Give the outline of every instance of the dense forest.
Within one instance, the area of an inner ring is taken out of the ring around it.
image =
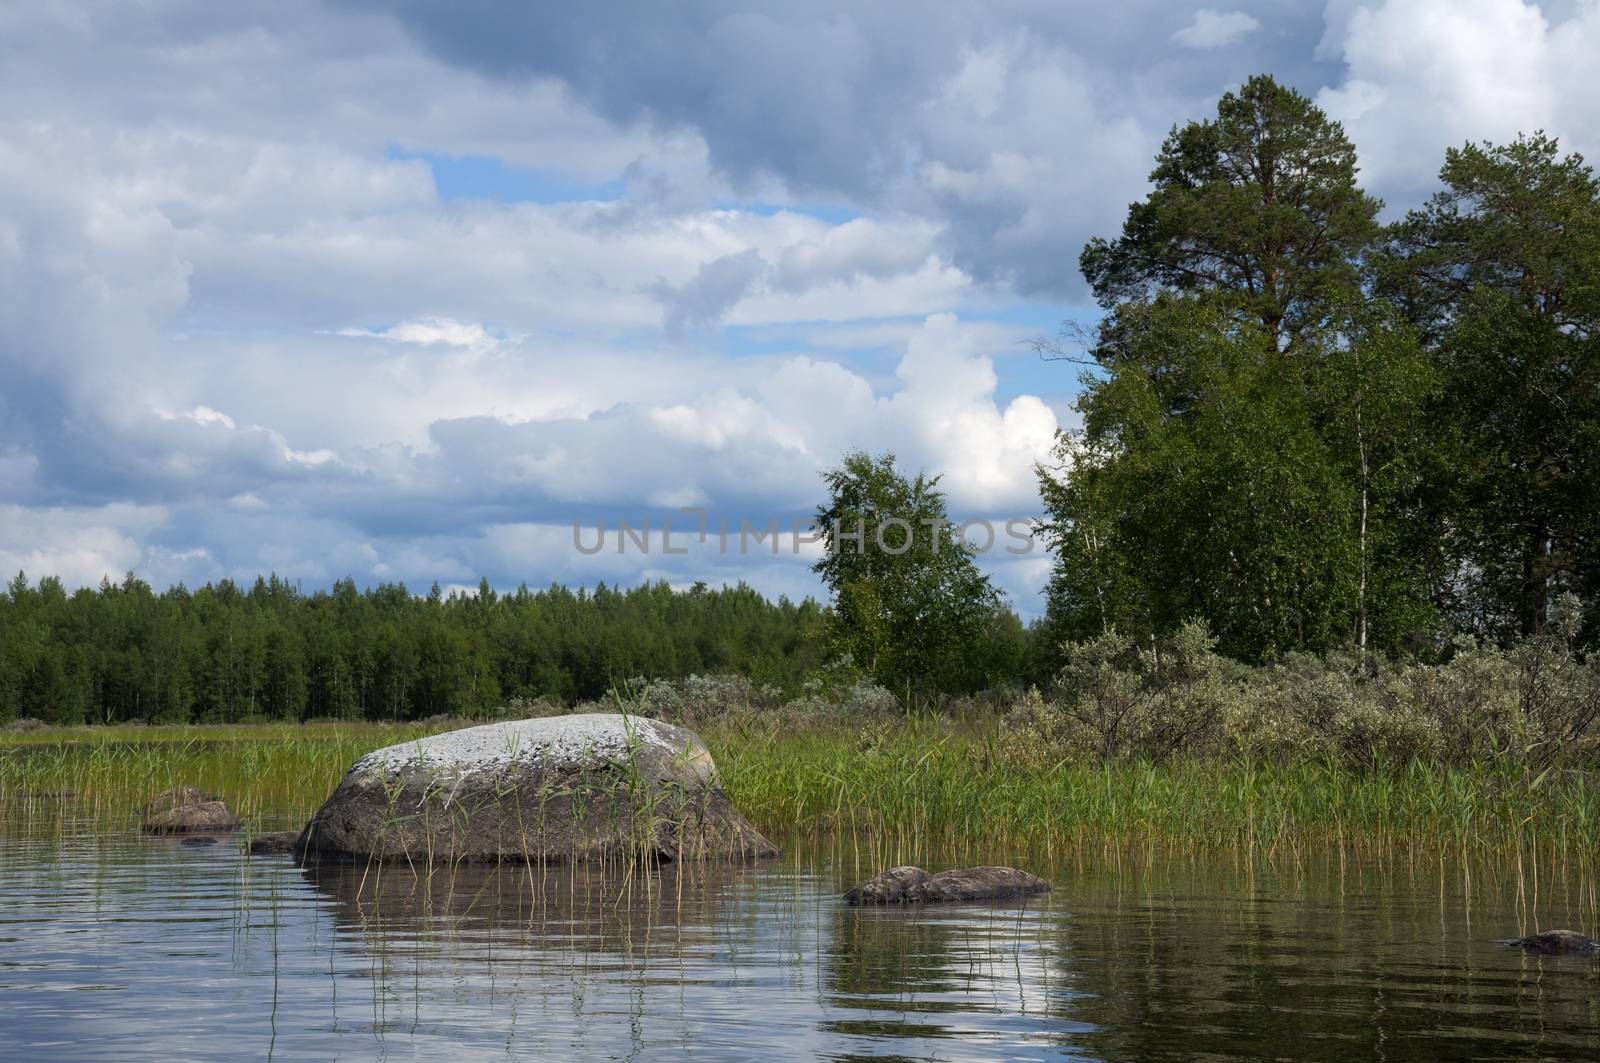
[[[349,580],[309,595],[276,578],[262,578],[246,591],[226,581],[191,592],[180,586],[158,593],[135,577],[68,594],[58,579],[44,578],[34,587],[20,574],[0,597],[0,722],[21,718],[63,723],[143,721],[168,722],[327,718],[403,719],[484,713],[516,699],[594,699],[634,678],[734,671],[781,688],[794,688],[823,648],[817,630],[823,610],[814,602],[771,602],[746,586],[676,592],[663,583],[621,590],[520,589],[502,596],[483,584],[477,594],[415,595],[398,583],[361,591]]]
[[[135,578],[69,594],[57,580],[17,578],[0,598],[0,717],[69,721],[397,718],[481,712],[515,699],[588,700],[632,679],[732,672],[791,693],[821,672],[853,671],[904,698],[1053,683],[1092,645],[1121,647],[1095,668],[1115,670],[1183,630],[1204,631],[1222,654],[1255,666],[1302,654],[1353,660],[1364,674],[1389,661],[1446,662],[1466,645],[1540,644],[1559,626],[1563,653],[1591,647],[1600,624],[1600,191],[1592,169],[1543,133],[1448,151],[1431,199],[1387,224],[1359,181],[1357,153],[1342,129],[1302,95],[1262,75],[1219,100],[1215,117],[1174,128],[1119,236],[1090,240],[1079,265],[1104,314],[1097,329],[1040,345],[1048,356],[1082,364],[1081,424],[1039,470],[1046,538],[1055,556],[1043,622],[1026,630],[954,539],[926,540],[903,552],[833,552],[816,564],[831,604],[770,602],[749,588],[637,588],[413,596],[399,584],[359,590],[349,580],[307,596],[275,579],[156,592]],[[852,453],[824,476],[819,523],[865,523],[870,542],[885,525],[947,516],[935,469],[909,476],[888,456]]]

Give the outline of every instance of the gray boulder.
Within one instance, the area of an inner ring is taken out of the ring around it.
[[[639,858],[659,860],[741,859],[776,855],[777,850],[734,808],[722,790],[709,750],[693,732],[651,719],[598,712],[497,723],[442,734],[378,750],[358,760],[298,837],[294,850],[309,862],[323,859],[588,862]]]
[[[1580,933],[1569,930],[1558,929],[1545,931],[1526,937],[1506,940],[1505,944],[1538,954],[1557,955],[1592,955],[1600,953],[1600,943]]]
[[[142,830],[151,833],[182,833],[196,831],[230,831],[238,827],[240,822],[223,801],[192,786],[180,786],[158,793],[144,808]]]
[[[847,892],[843,900],[849,905],[873,905],[977,901],[1014,898],[1050,891],[1049,883],[1030,873],[1008,867],[988,866],[951,870],[933,874],[915,866],[901,866],[888,870]]]

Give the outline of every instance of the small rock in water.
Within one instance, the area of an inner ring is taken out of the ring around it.
[[[901,866],[889,870],[849,891],[844,898],[849,905],[875,905],[905,903],[961,902],[1013,898],[1050,891],[1050,884],[1035,875],[1010,867],[988,866],[951,870],[933,874],[915,866]]]
[[[191,786],[179,786],[160,793],[146,805],[142,830],[151,833],[182,833],[194,831],[229,831],[239,826],[239,820],[220,799]]]
[[[272,832],[257,834],[250,838],[247,848],[251,855],[277,855],[293,853],[300,832],[288,832]]]
[[[188,848],[194,848],[214,846],[218,844],[218,840],[211,836],[197,835],[185,837],[178,842],[180,846]]]
[[[1506,940],[1502,943],[1531,952],[1550,955],[1589,955],[1600,953],[1600,943],[1583,934],[1568,930],[1557,929],[1545,931],[1526,937]]]

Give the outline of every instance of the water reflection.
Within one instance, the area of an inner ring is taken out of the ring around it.
[[[1056,892],[1024,903],[909,910],[844,908],[837,895],[864,870],[839,849],[791,843],[786,861],[632,879],[572,868],[295,868],[287,859],[248,860],[231,844],[189,849],[169,839],[103,834],[58,818],[49,825],[5,822],[0,849],[0,1059],[472,1058],[721,1059],[1306,1059],[1595,1058],[1600,1051],[1600,964],[1580,958],[1530,958],[1492,944],[1530,924],[1595,926],[1593,878],[1556,867],[1501,866],[1324,853],[1290,860],[1106,854],[1049,868]]]

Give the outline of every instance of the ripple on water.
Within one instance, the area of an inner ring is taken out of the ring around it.
[[[1304,862],[1290,873],[1220,861],[1055,868],[1056,892],[1021,906],[854,910],[838,903],[841,890],[871,869],[844,866],[829,849],[800,846],[783,862],[634,884],[570,868],[295,869],[286,858],[246,859],[235,841],[189,849],[161,838],[11,827],[0,839],[0,1058],[77,1060],[471,1058],[947,1059],[1302,1059],[1494,1057],[1592,1059],[1600,1042],[1600,983],[1595,962],[1530,958],[1489,944],[1522,924],[1528,899],[1478,872],[1469,894],[1462,879]],[[1540,918],[1584,916],[1583,890],[1545,881]]]

